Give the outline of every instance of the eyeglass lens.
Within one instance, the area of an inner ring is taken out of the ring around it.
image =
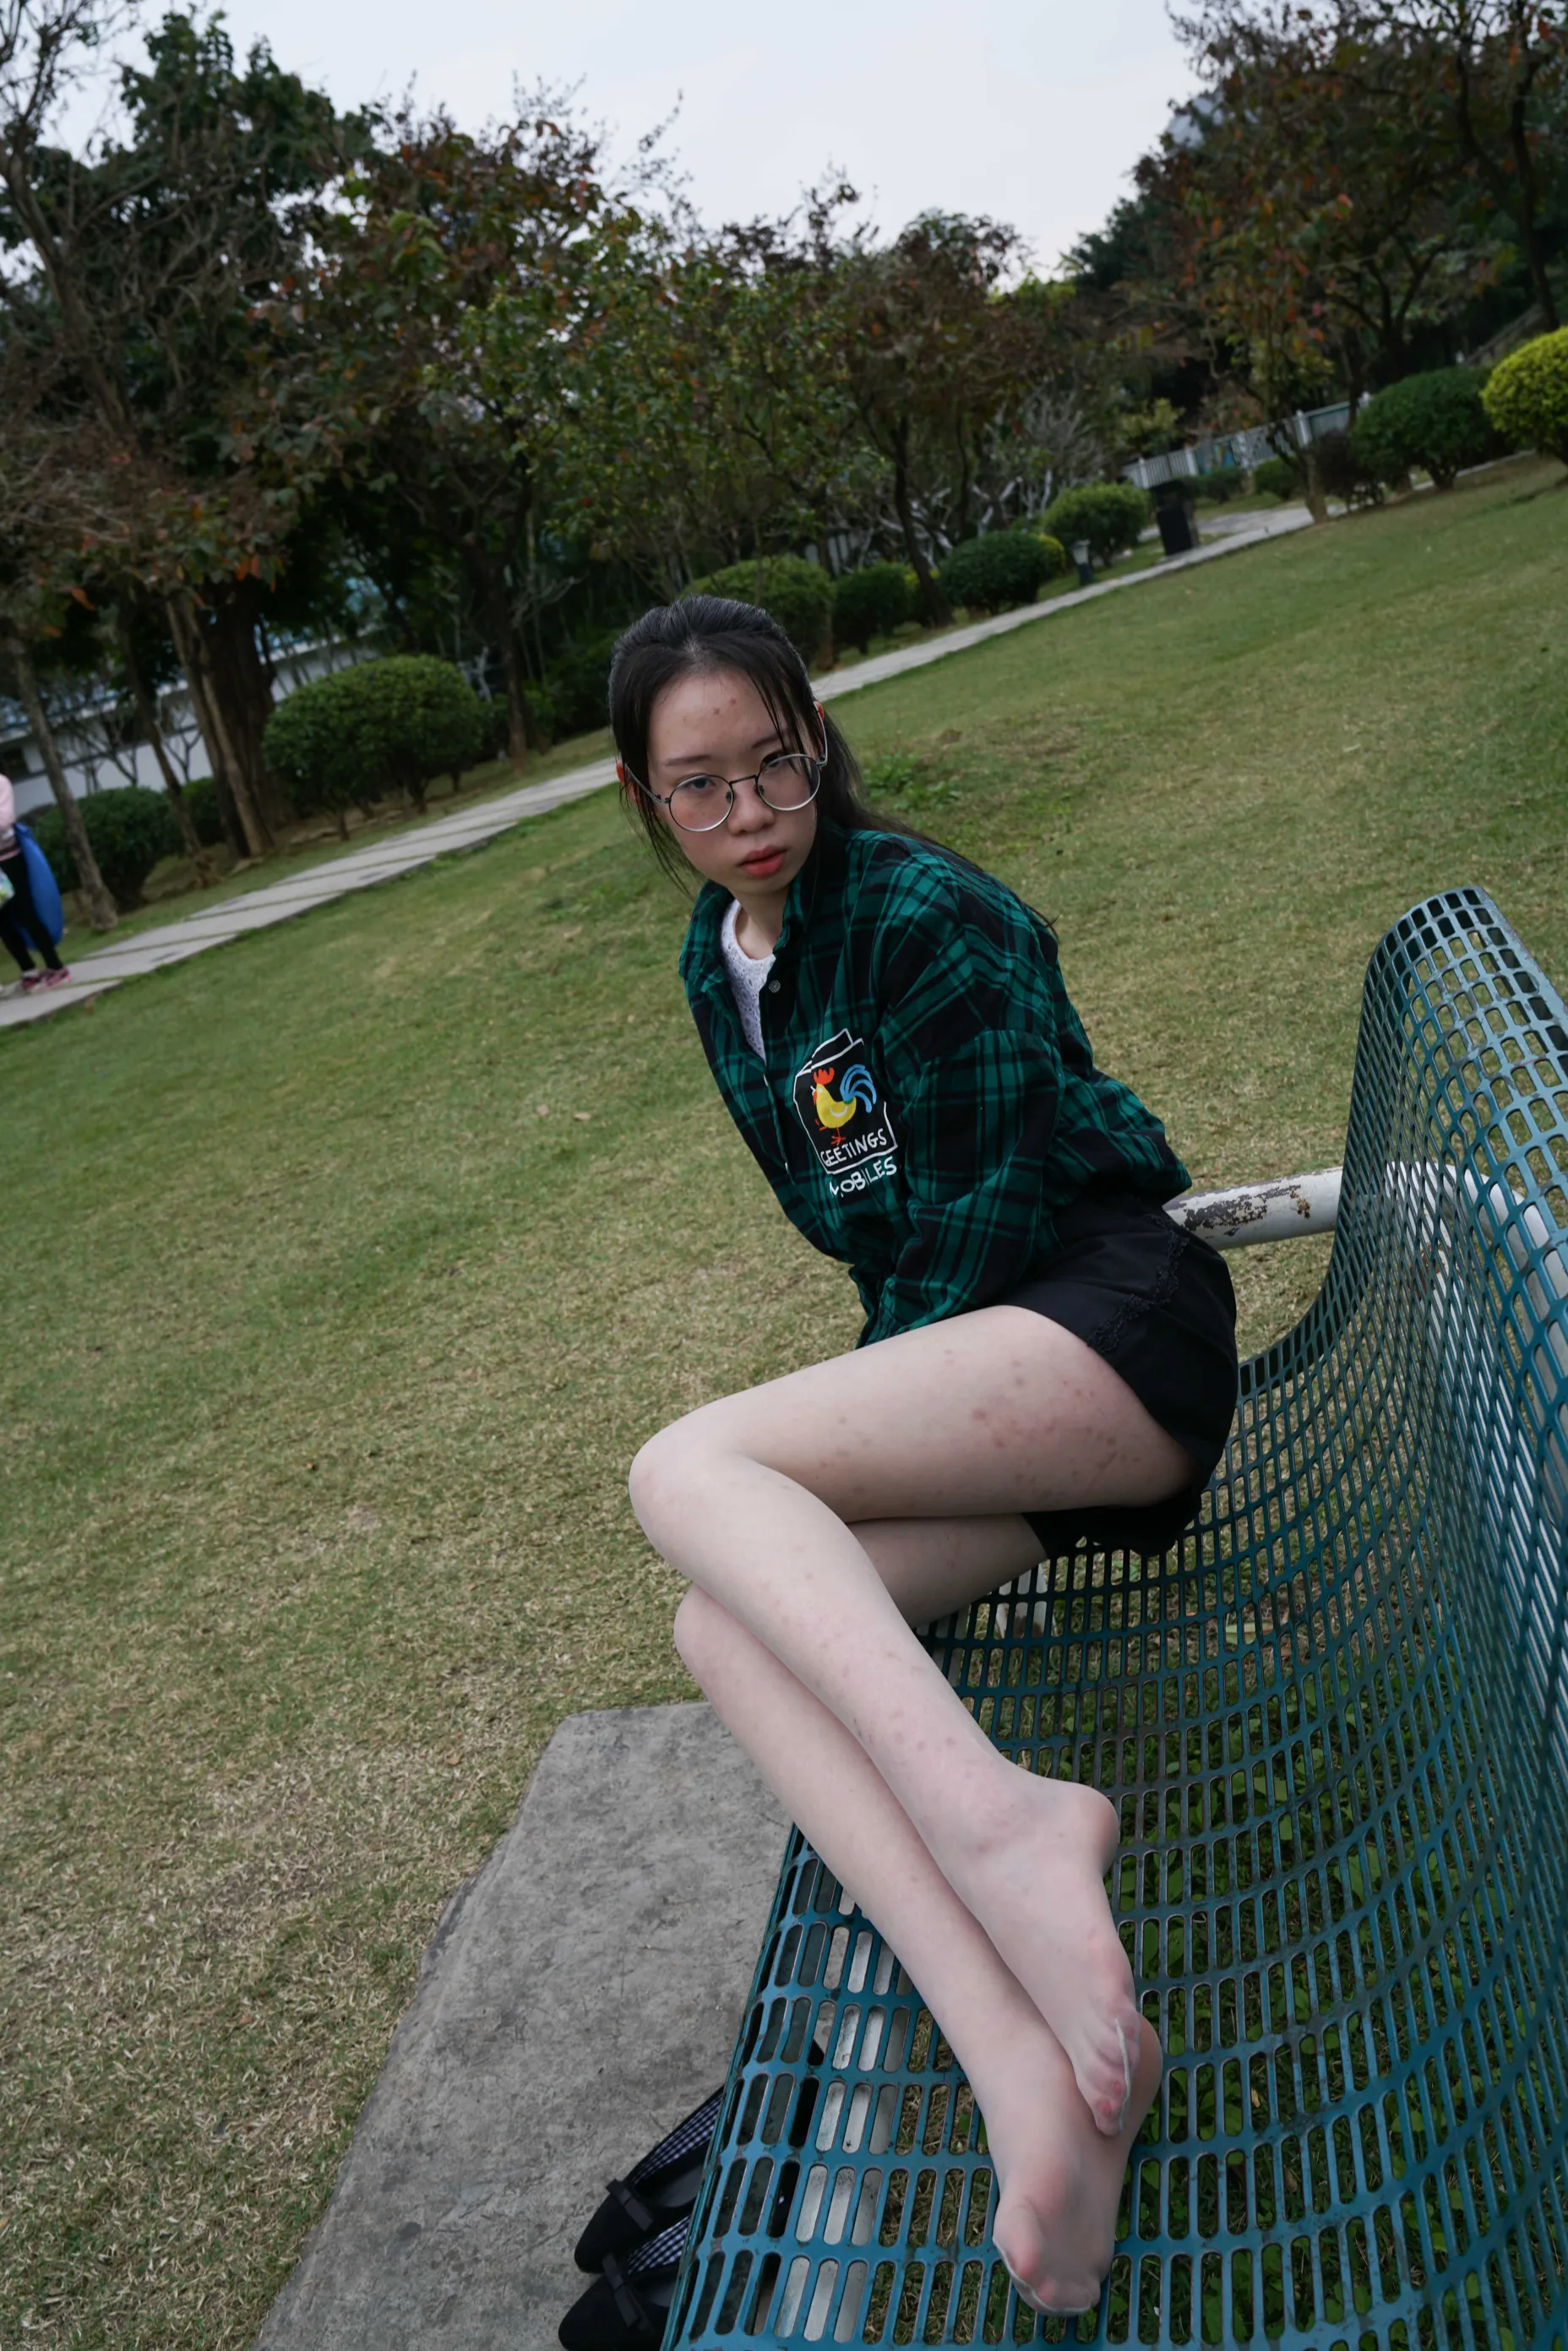
[[[759,798],[775,812],[787,813],[806,806],[816,796],[820,777],[820,763],[800,754],[779,754],[764,762],[755,779]],[[733,803],[733,786],[724,778],[705,775],[684,779],[669,795],[671,819],[684,830],[696,831],[716,829],[726,821]]]

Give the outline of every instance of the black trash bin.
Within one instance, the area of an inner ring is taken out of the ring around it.
[[[1164,556],[1169,557],[1192,551],[1199,546],[1199,541],[1195,507],[1184,486],[1176,482],[1159,486],[1155,492],[1155,520],[1159,530]]]

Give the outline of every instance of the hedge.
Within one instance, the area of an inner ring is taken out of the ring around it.
[[[608,683],[612,654],[622,630],[613,627],[586,635],[568,646],[550,664],[546,675],[545,715],[552,737],[601,729],[608,724]]]
[[[1532,447],[1568,465],[1568,329],[1567,326],[1527,342],[1494,368],[1481,394],[1487,415],[1497,431],[1515,447]]]
[[[142,904],[142,887],[154,867],[165,857],[181,853],[183,845],[174,814],[164,792],[128,785],[82,796],[77,802],[88,838],[107,887],[120,911],[131,911]],[[63,891],[78,889],[79,881],[58,809],[50,804],[26,819]]]
[[[783,555],[735,564],[693,583],[686,595],[708,594],[760,606],[780,623],[808,665],[831,653],[833,583],[826,569],[800,557]]]
[[[1258,493],[1284,501],[1301,496],[1302,485],[1300,471],[1291,460],[1276,455],[1260,461],[1253,469],[1254,486]]]
[[[852,644],[864,653],[873,635],[888,635],[913,617],[915,606],[912,575],[898,562],[880,562],[842,575],[833,583],[831,611],[833,637],[838,645]]]
[[[1032,602],[1040,589],[1054,575],[1057,568],[1046,540],[1027,530],[1000,530],[956,544],[944,559],[937,574],[942,591],[949,603],[985,613]]]
[[[1483,401],[1484,378],[1479,370],[1452,366],[1406,377],[1375,394],[1359,412],[1351,429],[1350,446],[1356,466],[1383,485],[1395,485],[1415,465],[1427,472],[1437,490],[1450,490],[1460,468],[1485,459],[1490,445],[1490,425]]]
[[[346,833],[345,812],[351,804],[366,807],[394,787],[423,810],[428,782],[442,772],[455,776],[488,756],[493,729],[490,708],[476,695],[455,665],[427,655],[408,655],[372,661],[334,672],[298,687],[276,707],[265,729],[263,748],[269,766],[295,785],[294,799],[302,813],[330,812]]]
[[[1077,541],[1088,540],[1092,557],[1103,565],[1134,546],[1153,516],[1149,496],[1130,482],[1092,484],[1065,493],[1053,501],[1040,519],[1043,529],[1067,550]]]

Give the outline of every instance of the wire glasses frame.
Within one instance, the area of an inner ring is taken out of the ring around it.
[[[667,808],[673,822],[682,831],[700,833],[723,827],[734,807],[736,784],[752,783],[762,804],[776,813],[792,813],[812,802],[820,789],[826,760],[800,752],[773,754],[753,773],[729,778],[703,774],[681,780],[667,796],[655,793],[627,769],[628,778],[646,798]]]

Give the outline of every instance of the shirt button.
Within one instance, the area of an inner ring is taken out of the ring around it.
[[[780,992],[781,983],[777,979],[771,979],[767,983],[768,992],[771,995],[776,995]]]

